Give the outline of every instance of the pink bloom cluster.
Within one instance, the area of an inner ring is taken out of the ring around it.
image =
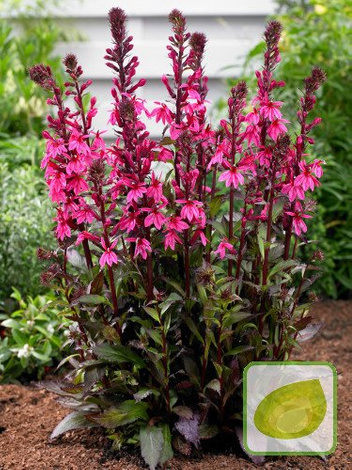
[[[291,236],[292,229],[298,237],[307,230],[304,219],[310,217],[305,208],[306,194],[320,184],[323,160],[307,161],[305,149],[314,140],[307,135],[319,122],[319,118],[307,124],[307,117],[316,102],[314,93],[324,80],[321,70],[315,69],[305,83],[305,91],[298,114],[301,132],[292,145],[287,133],[287,120],[282,117],[281,108],[283,103],[272,98],[275,91],[285,85],[272,77],[280,58],[278,46],[282,27],[276,22],[269,23],[265,35],[267,46],[263,70],[257,72],[258,91],[248,110],[246,85],[242,82],[233,87],[228,102],[228,117],[221,120],[218,129],[212,128],[207,118],[207,80],[202,63],[207,38],[201,33],[188,33],[184,16],[176,9],[168,16],[174,30],[167,48],[173,72],[161,78],[169,96],[165,103],[156,102],[154,109],[148,110],[145,102],[136,95],[137,90],[145,85],[145,80],[134,81],[139,58],[130,55],[133,49],[132,38],[126,31],[126,16],[120,8],[114,8],[108,13],[114,45],[107,50],[106,60],[115,75],[111,92],[113,100],[109,121],[115,128],[116,140],[108,149],[101,134],[93,128],[93,120],[97,113],[96,98],[92,97],[86,109],[84,97],[91,82],[79,80],[83,73],[74,55],[68,55],[64,61],[68,77],[63,93],[52,76],[50,68],[39,65],[31,69],[31,78],[54,94],[47,102],[58,110],[56,117],[48,116],[48,130],[43,133],[46,143],[46,153],[42,162],[50,197],[56,206],[56,236],[61,241],[71,237],[76,244],[83,243],[88,265],[95,264],[90,248],[98,249],[100,266],[110,269],[124,259],[147,264],[149,298],[153,296],[151,276],[153,253],[165,249],[183,253],[187,286],[191,250],[201,249],[208,262],[212,255],[221,259],[237,253],[240,265],[248,221],[261,221],[270,225],[274,208],[281,201],[285,202],[282,217],[285,231]],[[219,197],[223,200],[228,187],[230,211],[228,219],[228,233],[219,235],[214,227],[214,215],[211,210],[212,202]],[[152,119],[165,125],[163,138],[158,142],[151,139],[145,124],[145,119]],[[242,235],[238,247],[234,231],[234,200],[239,194],[243,204],[240,210]],[[174,170],[166,177],[155,169],[155,164],[171,162]],[[65,96],[71,96],[76,106],[72,111],[65,102]]]

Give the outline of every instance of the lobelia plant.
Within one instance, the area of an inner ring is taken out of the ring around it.
[[[316,91],[326,78],[318,67],[306,78],[297,116],[301,127],[300,133],[291,141],[279,107],[283,104],[274,97],[283,84],[272,76],[280,58],[278,46],[282,26],[274,20],[268,24],[265,33],[266,50],[262,70],[256,72],[258,92],[247,110],[247,85],[241,81],[232,88],[228,103],[228,117],[214,129],[207,118],[207,81],[202,63],[207,38],[202,33],[187,33],[185,17],[175,9],[169,16],[173,31],[167,47],[173,73],[161,77],[170,98],[150,111],[136,93],[146,80],[133,81],[139,60],[131,55],[132,41],[126,30],[126,15],[120,8],[114,8],[108,13],[114,46],[107,50],[106,63],[114,72],[112,93],[113,105],[109,121],[116,129],[116,140],[109,148],[92,123],[97,111],[94,97],[84,106],[91,81],[81,81],[82,71],[75,56],[70,54],[64,60],[68,79],[63,90],[57,85],[49,67],[37,65],[30,69],[31,78],[53,94],[48,103],[57,109],[56,117],[48,116],[49,130],[44,132],[48,148],[42,163],[51,198],[56,206],[56,234],[59,246],[54,252],[41,251],[41,256],[53,261],[43,276],[44,282],[53,284],[66,300],[62,305],[68,318],[78,326],[70,334],[80,358],[68,357],[73,367],[62,383],[43,384],[60,395],[59,401],[73,410],[54,430],[52,437],[74,428],[100,426],[106,427],[116,449],[129,444],[140,446],[141,454],[151,469],[171,458],[175,450],[187,455],[200,448],[202,440],[236,435],[242,420],[241,377],[243,368],[253,360],[287,360],[293,348],[313,334],[319,326],[310,325],[309,307],[312,297],[301,299],[314,280],[322,254],[316,251],[309,264],[301,264],[299,257],[300,247],[307,243],[305,219],[311,217],[315,208],[308,194],[320,183],[322,160],[309,161],[306,148],[315,141],[308,135],[319,119],[309,122],[309,113],[314,108]],[[165,125],[161,141],[152,141],[143,120],[145,116]],[[72,110],[64,99],[72,96],[75,106]]]

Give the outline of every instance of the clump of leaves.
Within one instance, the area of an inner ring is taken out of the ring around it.
[[[23,381],[42,379],[45,374],[54,371],[54,366],[58,364],[63,354],[62,347],[67,339],[67,335],[70,322],[64,318],[60,318],[58,309],[55,305],[57,300],[53,294],[42,296],[23,298],[18,290],[14,289],[12,297],[16,302],[18,308],[11,313],[5,312],[0,314],[0,383],[12,383]],[[66,329],[61,328],[62,323],[65,323]]]
[[[116,128],[116,141],[108,148],[99,131],[93,128],[96,101],[93,96],[86,108],[84,98],[91,81],[81,81],[82,71],[75,56],[70,54],[64,60],[68,78],[63,91],[57,83],[50,68],[39,63],[30,70],[31,79],[52,94],[48,102],[58,110],[46,130],[47,150],[42,163],[51,198],[56,206],[57,250],[40,254],[52,263],[43,275],[43,282],[54,285],[66,300],[63,305],[67,318],[76,323],[75,350],[79,355],[64,383],[45,385],[60,396],[59,400],[75,410],[54,430],[52,437],[77,427],[102,426],[108,430],[116,448],[128,445],[139,445],[143,457],[152,470],[169,459],[175,450],[189,455],[207,439],[236,433],[241,426],[241,378],[243,368],[253,360],[286,360],[299,341],[308,338],[318,327],[310,326],[309,302],[301,302],[302,294],[310,288],[323,254],[315,252],[308,264],[299,259],[300,247],[307,244],[305,219],[313,217],[314,208],[309,195],[320,182],[322,160],[307,158],[311,131],[321,120],[308,118],[317,101],[315,94],[325,79],[324,73],[316,67],[305,81],[297,115],[301,131],[291,140],[276,96],[284,84],[273,77],[280,58],[278,46],[281,30],[279,22],[269,22],[265,32],[264,67],[256,72],[258,88],[249,113],[245,111],[248,91],[244,81],[232,87],[228,103],[228,116],[214,129],[207,118],[207,80],[202,63],[206,40],[202,33],[188,33],[185,17],[176,9],[169,16],[173,31],[167,47],[173,73],[161,77],[170,98],[149,111],[145,102],[136,96],[136,91],[145,85],[145,80],[134,81],[139,59],[131,54],[133,43],[126,29],[126,14],[117,7],[109,12],[113,46],[107,50],[106,63],[114,72],[110,121]],[[142,116],[164,122],[163,138],[158,142],[151,140]],[[77,107],[71,109],[65,101],[66,96],[72,96]]]

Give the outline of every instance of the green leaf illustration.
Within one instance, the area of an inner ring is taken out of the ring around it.
[[[318,379],[311,379],[286,385],[275,390],[266,396],[257,407],[254,417],[254,423],[258,430],[264,434],[270,437],[282,439],[292,439],[307,436],[316,430],[320,425],[325,417],[327,406],[325,395]]]

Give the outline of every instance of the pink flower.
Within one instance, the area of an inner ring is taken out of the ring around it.
[[[146,195],[151,198],[153,198],[156,203],[160,202],[162,198],[163,192],[162,187],[162,183],[155,176],[154,172],[153,172],[150,186],[147,188]]]
[[[164,242],[165,250],[169,247],[170,248],[171,248],[174,252],[176,243],[180,244],[183,242],[182,241],[175,231],[171,230],[167,232]]]
[[[305,214],[304,214],[299,210],[297,210],[294,212],[287,211],[286,214],[292,216],[293,218],[293,226],[295,233],[299,236],[303,231],[304,233],[307,231],[307,227],[303,219],[306,218],[312,218],[312,216]]]
[[[46,142],[46,151],[49,157],[54,159],[59,155],[63,155],[67,153],[66,147],[62,138],[53,138],[46,132],[44,132],[43,135],[46,139],[48,139]]]
[[[143,196],[144,192],[145,194],[147,190],[145,187],[145,183],[137,182],[133,182],[127,185],[131,188],[127,195],[127,202],[130,203],[133,201],[137,202],[139,198]]]
[[[147,227],[151,225],[154,225],[159,231],[165,222],[166,221],[166,217],[157,209],[159,208],[154,208],[149,215],[145,218],[144,223],[145,227]]]
[[[211,159],[208,165],[208,170],[214,165],[218,163],[218,164],[222,164],[224,155],[229,156],[229,143],[226,139],[217,146],[216,151],[214,155]]]
[[[70,175],[73,173],[79,174],[84,172],[86,168],[86,161],[81,157],[83,156],[75,154],[71,157],[70,161],[67,165],[66,170],[68,175]]]
[[[283,102],[279,101],[271,101],[267,99],[264,101],[262,101],[261,106],[259,110],[260,114],[265,118],[270,119],[268,120],[273,121],[276,119],[280,119],[282,115],[279,109],[282,106]]]
[[[221,174],[219,178],[219,181],[225,181],[226,187],[234,186],[236,189],[240,183],[242,186],[244,183],[244,179],[243,175],[237,166],[231,166],[227,161],[223,163],[225,167],[229,169]]]
[[[126,241],[131,242],[135,242],[136,246],[135,249],[134,258],[136,258],[139,254],[144,260],[147,258],[148,254],[147,252],[152,252],[152,249],[149,241],[144,238],[127,238]]]
[[[253,108],[253,111],[247,114],[244,121],[249,122],[255,125],[259,123],[260,116],[259,115],[258,110],[257,108]]]
[[[124,211],[125,213],[123,217],[122,216],[118,224],[118,228],[121,230],[125,230],[128,232],[132,231],[135,227],[137,222],[137,219],[140,214],[140,211],[135,211],[131,212],[127,210]]]
[[[303,189],[300,185],[295,184],[295,181],[287,184],[284,184],[282,188],[282,193],[284,194],[288,194],[290,202],[291,201],[292,202],[297,199],[305,200],[305,193]]]
[[[80,209],[74,213],[73,217],[76,219],[78,224],[85,223],[90,223],[94,220],[95,216],[93,211],[92,211],[88,205],[84,206],[81,205]]]
[[[161,120],[164,125],[167,123],[170,124],[172,123],[173,117],[172,113],[168,107],[163,103],[157,102],[154,103],[160,105],[159,107],[154,108],[150,114],[148,115],[151,117],[155,116],[155,119],[157,123]]]
[[[76,195],[86,191],[89,191],[89,187],[87,183],[83,178],[79,176],[74,176],[76,177],[71,178],[67,185],[67,189],[72,190]]]
[[[311,165],[312,170],[319,179],[323,174],[323,171],[321,167],[322,164],[325,164],[325,162],[326,161],[322,160],[315,159]]]
[[[99,238],[91,233],[86,231],[84,231],[79,234],[75,243],[76,247],[77,246],[85,240],[85,239],[90,240],[96,243],[100,242],[99,241]]]
[[[219,245],[217,249],[214,253],[219,253],[220,258],[222,259],[224,258],[226,254],[226,250],[227,250],[231,253],[236,253],[236,251],[231,243],[230,244],[227,237],[223,238]]]
[[[57,215],[58,216],[53,219],[58,222],[58,224],[56,228],[56,235],[58,239],[62,240],[66,237],[70,237],[71,235],[71,231],[69,225],[68,226],[69,217],[66,216],[61,209],[57,209]]]
[[[190,223],[191,222],[195,219],[196,220],[201,216],[201,212],[198,208],[202,206],[202,203],[198,201],[179,199],[176,202],[184,205],[181,211],[181,216],[183,219],[187,219]]]
[[[81,134],[75,130],[73,130],[69,140],[69,147],[68,145],[69,150],[76,150],[77,153],[82,153],[80,154],[86,155],[90,153],[90,149],[88,145],[85,141],[90,136]]]
[[[260,142],[259,130],[257,126],[255,124],[251,124],[247,126],[245,133],[245,137],[247,140],[249,146],[252,143],[254,143],[254,145],[259,146]]]
[[[257,157],[259,158],[259,164],[263,166],[269,166],[272,155],[272,151],[270,148],[266,147],[262,147],[262,149],[259,153],[258,151]]]
[[[105,242],[103,238],[101,238],[101,244],[104,250],[105,250],[102,256],[100,257],[99,262],[100,266],[103,268],[106,264],[111,267],[113,264],[117,264],[118,260],[117,259],[117,255],[112,251],[115,247],[117,244],[117,240],[116,240],[108,246]]]
[[[170,217],[168,221],[167,226],[168,231],[176,231],[181,232],[186,229],[190,227],[189,226],[186,222],[182,221],[182,218],[178,216],[174,215]]]
[[[303,190],[307,191],[309,188],[312,192],[314,190],[315,186],[319,186],[320,184],[316,177],[312,175],[312,173],[313,169],[311,165],[307,165],[306,162],[303,161],[299,163],[299,166],[302,171],[302,173],[297,176],[295,180],[295,185],[298,186],[302,186]]]
[[[274,119],[273,121],[268,128],[268,134],[273,140],[277,140],[278,136],[283,133],[287,132],[287,129],[284,123],[288,123],[289,121],[285,119]]]

